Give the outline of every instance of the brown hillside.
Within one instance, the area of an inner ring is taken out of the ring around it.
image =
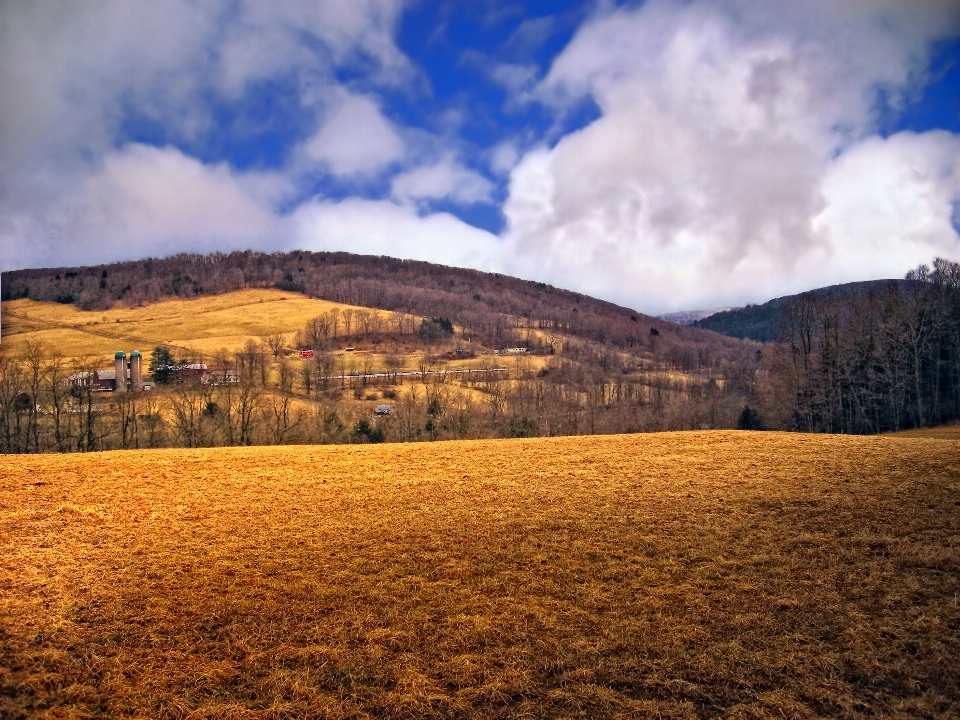
[[[317,718],[362,717],[945,717],[960,714],[959,506],[960,442],[930,439],[711,432],[645,435],[365,446],[172,450],[0,458],[0,715],[7,717]]]
[[[121,303],[135,307],[171,298],[197,298],[250,288],[274,288],[345,304],[407,313],[424,317],[444,316],[493,340],[500,333],[506,318],[519,318],[531,326],[623,348],[643,346],[652,327],[657,329],[669,345],[710,347],[713,352],[737,353],[744,344],[709,331],[683,327],[601,300],[545,284],[501,275],[422,262],[339,252],[300,252],[264,254],[248,251],[204,256],[186,255],[89,267],[29,269],[2,273],[2,300],[26,298],[77,306],[89,310],[107,309]]]

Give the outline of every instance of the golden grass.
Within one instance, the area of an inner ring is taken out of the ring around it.
[[[908,437],[934,439],[956,440],[960,441],[960,423],[954,423],[949,425],[945,425],[929,428],[916,429],[889,433],[888,435],[892,437]]]
[[[0,713],[1,717],[320,718],[400,717],[941,717],[960,714],[960,537],[960,442],[935,439],[705,432],[425,444],[140,451],[77,456],[9,456],[0,458]]]
[[[83,311],[72,305],[33,301],[27,299],[4,302],[2,310],[4,348],[16,351],[31,339],[40,341],[50,348],[59,348],[67,357],[100,356],[111,358],[116,350],[148,352],[158,345],[168,345],[211,356],[224,348],[231,352],[239,349],[249,340],[276,334],[286,335],[287,340],[309,320],[334,308],[382,312],[309,298],[301,294],[269,289],[250,289],[190,300],[167,300],[137,308],[118,307],[104,311]]]

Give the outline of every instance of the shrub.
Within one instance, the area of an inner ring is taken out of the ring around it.
[[[763,430],[763,424],[758,412],[749,406],[744,406],[737,422],[737,429],[744,430]]]

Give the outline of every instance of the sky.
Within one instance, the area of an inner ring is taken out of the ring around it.
[[[938,256],[960,262],[960,4],[952,0],[649,0],[645,2],[472,0],[280,0],[0,0],[0,269],[88,265],[186,252],[328,250],[408,258],[510,274],[599,297],[649,313],[741,305],[835,283],[895,277]]]

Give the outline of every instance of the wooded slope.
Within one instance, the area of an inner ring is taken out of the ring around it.
[[[762,304],[754,305],[722,311],[690,323],[695,327],[706,329],[734,338],[753,340],[759,342],[771,342],[777,340],[783,328],[782,318],[785,310],[799,301],[801,294],[797,294],[774,299]],[[877,280],[842,284],[815,289],[802,294],[826,301],[848,303],[859,297],[880,291],[890,284],[905,287],[906,280]]]

